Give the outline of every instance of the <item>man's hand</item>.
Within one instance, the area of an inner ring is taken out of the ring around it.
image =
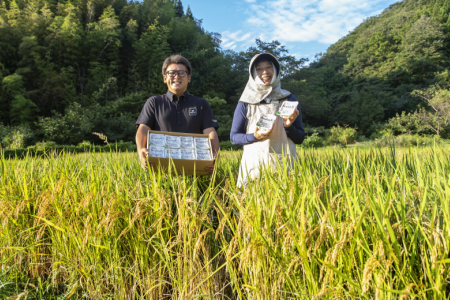
[[[205,167],[206,172],[210,173],[211,174],[213,173],[215,165],[217,162],[217,157],[218,159],[217,153],[214,153],[213,156],[213,164]]]
[[[147,171],[148,170],[147,161],[148,149],[146,148],[147,142],[147,135],[150,128],[144,124],[140,124],[136,134],[136,142],[138,155],[141,165],[142,168]],[[152,167],[154,166],[153,162],[149,161],[150,166]]]
[[[261,141],[262,140],[267,139],[269,137],[273,130],[273,128],[269,130],[269,129],[262,128],[256,127],[254,134],[255,138]]]
[[[217,133],[214,127],[211,127],[203,130],[203,134],[208,134],[211,142],[213,156],[213,160],[214,160],[213,164],[206,167],[205,169],[209,174],[213,173],[214,169],[214,165],[216,164],[217,156],[217,154],[219,150],[219,140],[217,134]]]
[[[154,163],[152,161],[148,160],[147,161],[148,151],[146,148],[142,148],[139,153],[139,161],[140,159],[141,167],[146,171],[148,171],[148,166],[149,164],[152,169],[154,167]]]
[[[283,118],[283,121],[284,127],[289,127],[293,124],[297,117],[298,117],[299,113],[298,109],[295,109],[295,110],[292,115],[287,118]]]

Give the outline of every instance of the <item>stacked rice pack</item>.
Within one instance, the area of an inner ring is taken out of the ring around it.
[[[149,156],[156,157],[177,159],[200,160],[212,160],[211,156],[209,139],[205,137],[179,136],[160,134],[150,133],[148,139]]]

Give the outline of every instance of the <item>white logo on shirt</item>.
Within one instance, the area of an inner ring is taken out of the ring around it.
[[[189,110],[189,114],[190,116],[194,116],[197,115],[197,107],[190,107]]]

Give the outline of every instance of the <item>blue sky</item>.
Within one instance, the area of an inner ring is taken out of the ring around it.
[[[203,21],[203,26],[207,31],[220,33],[222,37],[222,48],[238,51],[245,50],[251,46],[255,46],[255,39],[259,38],[265,42],[277,40],[288,49],[290,54],[300,58],[308,58],[312,61],[316,53],[325,52],[327,48],[361,24],[365,18],[379,14],[390,5],[399,1],[389,0],[270,0],[182,0],[185,12],[189,4],[194,17]]]

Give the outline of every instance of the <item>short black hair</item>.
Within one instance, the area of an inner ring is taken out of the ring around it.
[[[163,77],[165,74],[167,69],[170,64],[182,64],[187,68],[188,74],[189,75],[191,75],[192,69],[190,62],[184,57],[183,56],[179,54],[175,54],[168,57],[165,60],[162,67],[162,71]]]

